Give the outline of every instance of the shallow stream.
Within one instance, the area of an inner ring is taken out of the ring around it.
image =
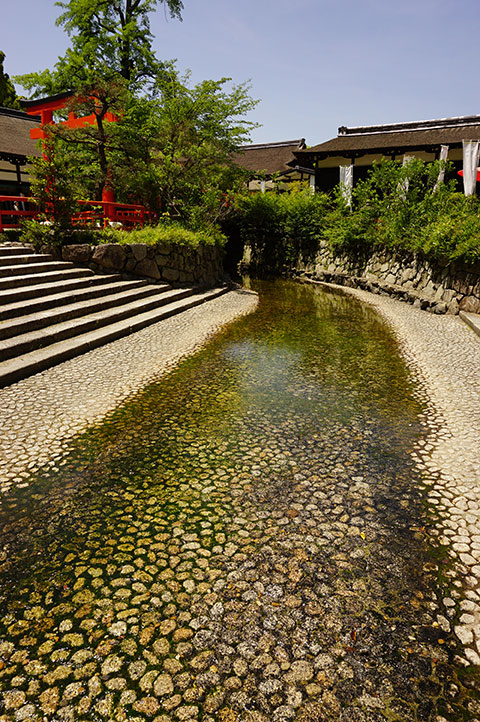
[[[192,720],[231,722],[430,720],[473,720],[480,709],[477,678],[456,668],[454,642],[435,624],[437,584],[446,561],[427,544],[430,519],[422,482],[408,453],[423,436],[422,404],[390,332],[374,312],[348,296],[291,282],[255,282],[261,300],[257,312],[230,325],[205,347],[78,438],[57,468],[37,474],[30,485],[4,499],[1,511],[3,557],[1,567],[0,678],[5,720]]]

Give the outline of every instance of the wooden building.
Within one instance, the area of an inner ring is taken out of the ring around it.
[[[0,195],[28,195],[29,189],[29,180],[27,168],[27,156],[41,156],[41,151],[37,148],[37,144],[30,136],[30,130],[39,127],[41,119],[18,110],[0,107]]]
[[[400,161],[407,157],[416,157],[426,161],[431,161],[444,157],[455,165],[454,177],[459,179],[459,191],[462,187],[461,181],[456,172],[463,168],[463,141],[480,141],[480,115],[476,115],[415,122],[396,123],[386,125],[355,127],[339,127],[337,137],[309,148],[295,150],[295,156],[300,166],[309,167],[315,171],[315,185],[321,191],[329,190],[339,183],[341,166],[352,166],[350,173],[354,183],[366,176],[373,163],[385,157]]]
[[[248,186],[252,192],[259,191],[264,192],[268,190],[287,188],[290,183],[299,181],[313,186],[314,172],[313,168],[302,168],[296,158],[296,152],[306,148],[305,138],[293,140],[242,146],[234,156],[234,162],[249,172],[251,176]]]

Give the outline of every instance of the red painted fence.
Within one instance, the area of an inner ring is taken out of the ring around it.
[[[155,219],[153,214],[147,211],[143,205],[123,204],[107,201],[95,201],[83,200],[78,202],[84,209],[72,216],[72,225],[76,227],[102,228],[114,225],[128,230],[137,227],[141,227]],[[0,196],[0,232],[6,229],[13,229],[20,228],[22,218],[35,218],[38,214],[35,199],[21,196]]]
[[[122,204],[113,202],[101,201],[79,201],[79,204],[86,208],[73,216],[72,217],[72,225],[84,227],[106,227],[112,224],[117,224],[126,229],[130,229],[138,226],[142,227],[152,219],[152,214],[147,211],[144,206],[132,204]]]
[[[34,217],[37,215],[36,204],[34,199],[21,196],[0,196],[0,232],[6,229],[13,228],[19,228],[21,219],[24,218]]]

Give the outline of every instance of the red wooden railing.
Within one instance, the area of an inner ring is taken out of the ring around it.
[[[78,201],[85,209],[71,217],[73,226],[92,227],[105,227],[113,223],[121,224],[123,228],[128,229],[140,226],[141,228],[147,222],[152,221],[152,214],[146,210],[144,206],[133,204],[124,204],[108,201]]]
[[[110,201],[98,201],[82,200],[77,203],[85,208],[72,216],[72,225],[77,227],[100,228],[106,227],[112,224],[117,224],[121,227],[128,230],[137,227],[141,227],[155,219],[153,214],[147,211],[144,206],[135,204],[123,204]],[[0,230],[20,228],[22,218],[32,218],[38,215],[35,198],[19,196],[0,196]]]
[[[38,213],[36,206],[35,199],[21,196],[0,196],[0,232],[6,229],[13,228],[19,228],[21,219],[24,218],[35,217]]]

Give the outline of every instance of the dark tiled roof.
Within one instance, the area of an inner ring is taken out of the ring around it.
[[[69,98],[74,95],[74,91],[68,90],[70,91],[64,91],[44,98],[26,99],[20,99],[20,106],[29,109],[35,109],[35,106],[43,105],[48,101],[53,102],[51,101],[61,100]]]
[[[366,134],[404,131],[413,130],[427,130],[441,128],[447,128],[474,125],[480,124],[480,115],[471,115],[469,116],[461,116],[437,119],[417,121],[411,121],[370,126],[363,126],[347,127],[343,126],[338,129],[338,135],[362,135]]]
[[[290,169],[289,163],[295,160],[294,153],[299,150],[305,148],[305,139],[301,139],[271,143],[243,146],[233,155],[233,160],[236,164],[249,171],[255,173],[264,172],[269,175],[281,172]]]
[[[39,118],[30,116],[22,112],[0,107],[0,155],[7,156],[18,156],[22,158],[29,156],[40,156],[41,152],[36,145],[36,141],[30,138],[30,129],[35,128],[40,126]]]
[[[299,158],[308,154],[321,155],[339,155],[358,152],[379,152],[437,147],[443,144],[460,146],[463,140],[480,140],[480,116],[471,116],[463,118],[455,118],[380,126],[375,126],[356,128],[340,128],[337,137],[298,153]]]

